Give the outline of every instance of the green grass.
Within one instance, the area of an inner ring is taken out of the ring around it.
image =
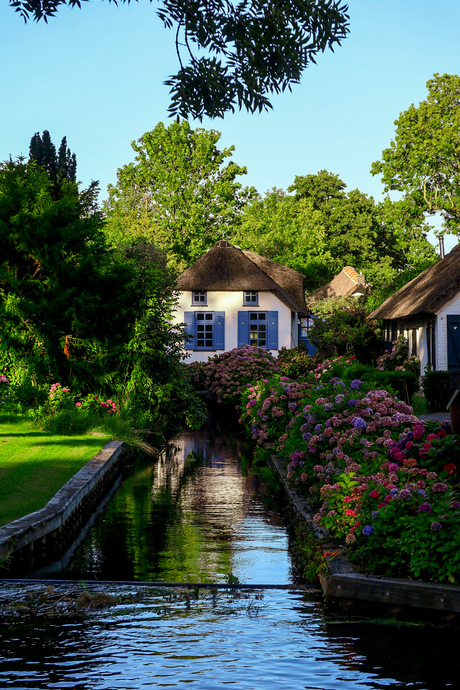
[[[0,526],[44,507],[54,494],[110,440],[110,436],[99,434],[86,434],[76,435],[53,434],[35,427],[22,416],[6,415],[0,414]]]

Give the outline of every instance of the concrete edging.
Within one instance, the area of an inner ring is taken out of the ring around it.
[[[30,545],[62,527],[79,506],[83,500],[99,483],[118,461],[123,451],[125,444],[119,441],[112,441],[107,444],[57,492],[44,508],[9,523],[0,528],[0,558],[4,558],[16,551]]]
[[[460,587],[450,584],[436,583],[356,573],[344,554],[345,547],[341,544],[334,543],[328,531],[314,522],[311,508],[307,500],[289,485],[285,470],[279,457],[274,455],[271,458],[272,465],[283,485],[295,510],[301,515],[317,539],[330,572],[327,574],[321,573],[319,577],[324,596],[334,599],[388,604],[394,606],[412,607],[452,613],[460,613]]]

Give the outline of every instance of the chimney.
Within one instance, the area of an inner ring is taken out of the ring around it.
[[[440,258],[443,259],[445,258],[444,241],[444,237],[445,236],[441,235],[439,237],[439,246]]]

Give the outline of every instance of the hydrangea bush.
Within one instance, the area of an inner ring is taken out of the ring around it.
[[[287,377],[278,375],[269,379],[265,379],[253,385],[247,384],[246,390],[242,394],[242,401],[241,405],[242,413],[239,421],[248,429],[253,438],[261,445],[267,442],[277,442],[280,436],[284,433],[287,424],[301,412],[306,400],[315,386],[314,377],[310,374],[310,380],[300,381],[292,381]]]
[[[279,365],[270,352],[263,348],[247,345],[212,357],[204,366],[205,386],[211,395],[220,403],[229,403],[235,406],[239,406],[242,393],[246,390],[246,384],[269,378],[279,372]]]
[[[351,561],[376,573],[460,582],[460,502],[453,486],[457,479],[456,457],[458,444],[444,425],[422,422],[413,414],[412,408],[383,390],[371,390],[358,378],[347,386],[335,376],[329,383],[310,386],[286,380],[272,381],[248,387],[244,397],[247,403],[241,418],[259,444],[277,438],[279,450],[287,464],[288,477],[316,508],[315,521],[327,528],[335,538],[346,541]]]

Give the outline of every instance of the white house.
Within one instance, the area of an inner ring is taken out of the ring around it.
[[[247,344],[268,348],[275,357],[281,347],[292,348],[298,344],[300,318],[309,314],[305,302],[304,284],[305,276],[299,272],[269,260],[249,251],[244,251],[222,239],[178,278],[177,288],[180,292],[178,309],[175,314],[175,323],[185,323],[185,331],[192,339],[184,345],[190,356],[188,361],[206,361],[209,356]]]
[[[400,333],[409,340],[409,353],[420,357],[422,375],[427,367],[438,370],[460,371],[460,243],[449,253],[404,286],[370,314],[369,319],[383,319],[383,338],[386,347],[390,348],[392,343]]]

